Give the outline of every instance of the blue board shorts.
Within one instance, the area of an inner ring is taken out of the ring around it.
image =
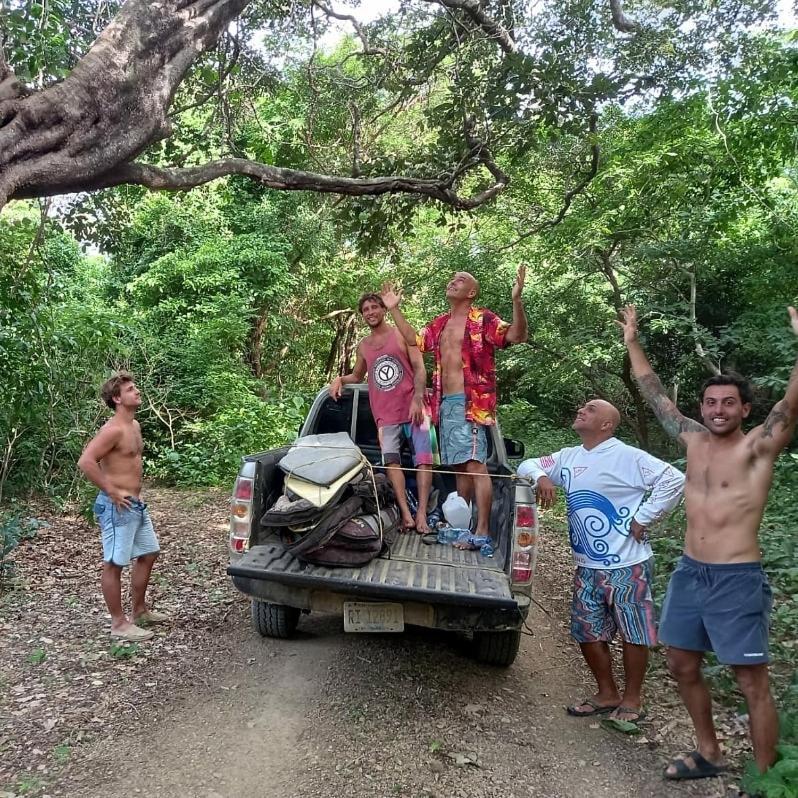
[[[663,606],[659,632],[661,643],[680,649],[698,651],[714,651],[719,661],[727,665],[754,665],[767,663],[769,659],[768,638],[769,616],[772,604],[772,592],[760,562],[721,564],[703,563],[683,555],[672,575]]]
[[[439,424],[440,432],[439,439],[441,463],[448,465],[462,464],[470,461],[487,462],[487,438],[484,426],[465,418],[465,393],[444,395],[441,402]]]
[[[615,569],[576,568],[571,618],[571,635],[578,643],[610,642],[618,631],[626,643],[651,647],[656,645],[655,609],[651,589],[653,558],[640,563]]]
[[[94,504],[93,510],[100,528],[103,550],[103,560],[119,567],[127,567],[131,560],[147,554],[158,554],[160,548],[146,504],[132,497],[126,497],[130,502],[131,508],[120,510],[116,507],[105,492],[100,492]]]

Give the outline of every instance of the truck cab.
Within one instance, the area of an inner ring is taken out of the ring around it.
[[[346,631],[401,632],[406,624],[467,633],[473,640],[473,653],[479,661],[508,667],[516,658],[522,628],[530,607],[539,526],[532,487],[514,478],[507,456],[523,457],[521,445],[502,438],[497,424],[488,428],[488,469],[494,485],[490,528],[497,545],[493,557],[440,544],[426,545],[416,533],[401,534],[384,554],[359,568],[336,568],[306,564],[289,554],[274,531],[260,526],[260,518],[282,493],[284,476],[278,464],[290,447],[244,456],[231,499],[229,573],[236,588],[251,598],[253,625],[260,635],[281,638],[291,637],[303,613],[322,612],[342,614]],[[347,386],[338,402],[324,390],[318,394],[301,429],[300,436],[322,433],[347,432],[373,467],[380,468],[381,460],[376,427],[369,404],[366,384]],[[433,471],[433,486],[441,500],[455,489],[455,476],[442,467]],[[409,488],[414,486],[410,451],[402,453]]]

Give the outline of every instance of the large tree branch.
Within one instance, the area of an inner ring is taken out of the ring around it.
[[[35,193],[17,192],[13,198],[23,198],[64,192],[89,191],[125,184],[138,184],[151,189],[177,191],[186,190],[229,175],[241,175],[249,177],[272,189],[285,190],[305,190],[354,196],[376,196],[391,193],[412,193],[438,200],[460,210],[472,209],[487,202],[505,188],[507,179],[494,182],[490,187],[470,197],[460,196],[455,189],[451,177],[433,179],[396,176],[364,177],[360,178],[327,175],[293,169],[277,167],[241,158],[229,158],[214,161],[200,166],[172,169],[140,163],[122,164],[88,182],[81,182],[68,187],[39,185]],[[494,164],[481,161],[489,171],[498,169]]]
[[[612,21],[615,28],[621,32],[628,33],[633,33],[640,30],[640,25],[635,21],[626,16],[623,6],[622,0],[610,0],[610,6]]]
[[[425,0],[425,2],[438,4],[449,10],[461,11],[488,36],[496,41],[500,48],[507,54],[515,53],[518,49],[515,40],[509,31],[499,22],[486,13],[479,0]]]
[[[63,82],[25,98],[0,97],[0,210],[11,197],[45,195],[90,181],[124,163],[132,161],[148,146],[172,132],[166,113],[177,89],[195,58],[214,44],[229,22],[242,12],[249,0],[127,0],[87,53]]]
[[[9,92],[0,96],[0,211],[9,199],[36,197],[135,183],[157,189],[176,190],[187,189],[227,175],[241,174],[280,190],[307,190],[365,196],[397,192],[416,193],[464,210],[484,204],[501,192],[510,181],[473,131],[473,123],[466,126],[468,153],[460,165],[435,178],[391,176],[377,177],[339,177],[271,166],[241,158],[225,158],[198,167],[162,168],[136,161],[145,149],[172,133],[168,110],[179,85],[196,57],[213,45],[232,20],[248,5],[248,0],[128,0],[80,62],[62,82],[25,98]],[[460,196],[457,188],[464,173],[484,168],[491,177],[488,186],[469,196]],[[444,0],[465,11],[489,30],[491,22],[473,0]],[[316,5],[331,16],[343,18],[322,0],[315,0]],[[6,87],[10,72],[3,57],[0,66]],[[365,48],[370,47],[363,27],[355,26]]]

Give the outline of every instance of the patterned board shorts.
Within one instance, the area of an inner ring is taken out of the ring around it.
[[[655,646],[657,641],[654,605],[650,586],[653,574],[653,558],[641,563],[616,569],[597,569],[578,567],[575,572],[571,625],[571,635],[578,643],[609,642],[618,631],[624,641],[636,645]]]
[[[128,566],[131,560],[144,555],[158,553],[160,548],[146,504],[132,497],[127,497],[131,505],[129,509],[118,510],[106,493],[100,492],[94,504],[94,512],[101,531],[104,561],[120,567]]]
[[[465,394],[451,394],[443,397],[440,408],[440,439],[441,463],[451,465],[462,464],[470,461],[487,462],[487,440],[485,427],[475,422],[467,420],[465,416]]]
[[[435,427],[426,418],[422,424],[407,423],[381,426],[378,430],[379,442],[384,465],[401,464],[401,452],[402,440],[406,439],[410,445],[414,466],[438,464],[439,460]]]

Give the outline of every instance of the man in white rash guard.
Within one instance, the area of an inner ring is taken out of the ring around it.
[[[539,505],[550,508],[556,497],[556,487],[562,488],[566,495],[569,535],[576,565],[571,620],[571,635],[578,643],[599,687],[593,696],[567,708],[569,714],[580,717],[607,714],[620,720],[639,721],[645,716],[642,706],[642,689],[650,647],[656,644],[656,629],[651,588],[653,556],[646,529],[680,503],[685,476],[672,466],[613,437],[621,418],[616,408],[608,402],[594,398],[579,409],[572,426],[583,444],[522,462],[517,474],[535,482]],[[620,693],[613,674],[609,644],[617,630],[623,639],[624,691]]]

